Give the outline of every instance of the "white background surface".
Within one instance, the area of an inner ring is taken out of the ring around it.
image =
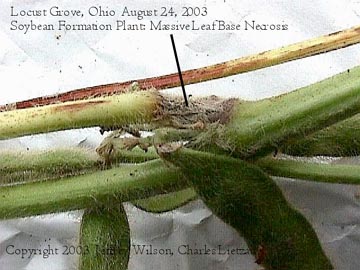
[[[54,94],[78,88],[177,72],[169,36],[170,32],[46,32],[34,32],[26,34],[9,30],[9,14],[11,5],[26,8],[43,8],[59,5],[59,1],[13,1],[5,0],[0,2],[0,105],[43,95]],[[76,8],[101,4],[111,7],[119,7],[127,4],[134,8],[151,7],[156,4],[179,6],[190,4],[206,5],[213,18],[241,21],[247,19],[267,23],[285,23],[289,25],[289,31],[196,32],[173,32],[182,69],[190,69],[220,62],[259,52],[354,26],[360,23],[360,2],[347,0],[264,1],[175,1],[136,1],[61,1],[61,8]],[[278,179],[277,181],[290,201],[303,212],[315,228],[327,253],[337,269],[360,269],[359,203],[354,194],[359,191],[356,186],[322,184]],[[213,94],[228,97],[236,96],[245,99],[258,99],[280,94],[317,81],[360,64],[360,46],[356,45],[345,49],[266,69],[187,87],[187,93],[199,96]],[[231,228],[227,228],[198,201],[177,211],[158,216],[144,213],[127,204],[133,241],[137,243],[149,243],[160,246],[177,246],[184,243],[217,244],[244,247],[245,243]],[[76,269],[77,256],[54,256],[48,259],[35,256],[27,260],[5,254],[4,247],[12,242],[24,247],[37,247],[47,245],[48,237],[52,248],[67,243],[76,243],[80,221],[81,212],[0,222],[0,269]],[[252,256],[222,257],[175,257],[137,256],[132,254],[129,269],[257,269]],[[97,128],[27,137],[0,142],[0,149],[40,149],[76,145],[85,138],[88,146],[95,147],[101,138]],[[180,89],[173,89],[174,93],[180,94]]]

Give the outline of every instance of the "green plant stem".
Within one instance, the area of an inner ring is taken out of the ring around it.
[[[117,149],[115,150],[113,156],[112,154],[112,159],[111,163],[114,164],[121,162],[122,163],[140,163],[159,158],[154,148],[155,147],[150,147],[147,152],[137,147],[135,147],[135,148],[131,150],[127,150]]]
[[[8,151],[0,152],[0,185],[9,184],[17,184],[27,182],[49,180],[55,180],[61,178],[92,173],[104,169],[104,163],[101,158],[96,155],[95,151],[82,148],[68,148],[66,149],[57,149],[45,151],[33,152],[18,152]],[[112,153],[112,167],[121,166],[121,163],[139,163],[159,158],[152,146],[146,153],[142,149],[136,148],[131,151],[125,150],[117,150]]]
[[[352,116],[360,112],[360,66],[309,86],[301,88],[297,90],[284,95],[255,102],[239,102],[234,107],[230,120],[224,127],[213,130],[208,134],[201,134],[198,140],[201,149],[212,150],[216,143],[216,148],[223,148],[231,152],[235,156],[243,158],[256,158],[264,156],[270,153],[276,149],[281,149],[282,145],[294,143],[297,140],[309,134]]]
[[[134,123],[142,123],[151,121],[157,114],[161,103],[161,99],[158,93],[153,91],[137,92],[85,100],[60,104],[56,104],[40,107],[16,110],[0,113],[0,139],[6,139],[26,135],[44,133],[52,131],[99,126],[118,126]]]
[[[97,156],[90,150],[80,148],[78,149],[73,148],[71,149],[60,149],[34,153],[24,152],[7,152],[0,154],[0,184],[16,184],[33,181],[54,180],[61,178],[83,174],[88,174],[100,170],[103,166]],[[149,212],[163,212],[172,210],[192,200],[197,196],[193,189],[186,189],[181,191],[158,195],[151,197],[131,202],[138,207]],[[118,162],[133,163],[145,162],[159,157],[152,146],[146,153],[142,149],[136,148],[131,151],[123,150],[117,150],[114,152],[112,166],[123,166]]]
[[[80,148],[71,148],[34,152],[14,152],[12,151],[0,152],[0,185],[4,184],[25,182],[46,180],[88,173],[98,170],[102,167],[101,163],[96,154],[95,151],[92,151]]]
[[[159,154],[165,160],[179,167],[193,185],[199,195],[210,209],[223,220],[235,228],[246,240],[251,252],[255,255],[260,247],[267,252],[262,256],[257,255],[257,262],[264,265],[266,269],[309,270],[323,270],[332,268],[322,249],[315,233],[311,226],[301,214],[289,206],[281,191],[271,178],[266,175],[257,167],[240,160],[217,155],[193,151],[188,149],[165,146],[159,148]]]
[[[322,130],[309,135],[292,144],[287,144],[283,145],[280,151],[286,154],[296,156],[355,156],[360,155],[360,113],[354,116],[330,126]]]
[[[152,197],[144,199],[133,201],[132,202],[135,206],[139,208],[148,212],[157,213],[165,212],[173,210],[197,198],[197,194],[193,188],[188,188],[183,190],[166,194],[162,194]]]
[[[354,165],[323,164],[292,160],[277,159],[275,158],[267,157],[256,161],[256,164],[269,174],[274,176],[294,178],[306,180],[333,183],[355,184],[358,185],[360,184],[360,166]]]
[[[80,258],[80,270],[124,270],[128,269],[128,264],[130,252],[130,229],[125,211],[122,205],[118,204],[111,207],[111,209],[105,208],[98,208],[86,210],[82,218],[80,238],[80,245],[82,250],[82,254]]]
[[[134,200],[153,196],[159,194],[180,190],[186,188],[187,184],[181,173],[177,169],[168,167],[160,160],[155,160],[137,165],[123,165],[120,167],[107,170],[99,171],[89,174],[66,178],[53,181],[35,182],[0,188],[0,219],[5,219],[65,211],[88,208],[101,205],[113,204],[113,201],[120,202]]]

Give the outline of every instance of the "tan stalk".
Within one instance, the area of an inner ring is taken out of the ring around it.
[[[303,58],[335,50],[353,45],[360,42],[360,26],[354,26],[354,27],[344,30],[304,41],[267,51],[216,64],[195,69],[187,70],[182,73],[184,82],[187,85],[229,76],[268,67]],[[153,87],[159,90],[180,86],[179,74],[175,73],[162,76],[117,83],[84,88],[71,91],[57,95],[35,98],[28,100],[0,106],[0,111],[19,109],[62,102],[78,100],[86,98],[119,93],[126,92],[129,87],[132,83],[137,82],[140,89],[146,90]]]

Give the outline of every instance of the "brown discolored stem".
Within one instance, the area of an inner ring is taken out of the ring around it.
[[[286,46],[271,50],[208,66],[189,70],[182,72],[184,83],[187,85],[230,76],[276,65],[294,60],[303,58],[346,47],[356,44],[360,42],[360,26],[356,26],[345,30],[318,37]],[[71,91],[56,95],[35,98],[10,104],[0,106],[0,111],[5,111],[25,108],[62,102],[78,100],[103,95],[109,95],[126,92],[129,87],[132,83],[137,82],[140,89],[146,90],[153,87],[159,90],[180,86],[180,82],[178,73],[155,77],[97,86],[84,88]]]

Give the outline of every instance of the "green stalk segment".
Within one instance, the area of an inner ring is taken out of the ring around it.
[[[98,159],[95,153],[85,149],[61,149],[38,152],[0,152],[0,184],[18,183],[23,182],[37,181],[61,178],[62,177],[72,176],[92,172],[101,168],[101,163]]]
[[[127,150],[117,149],[115,145],[115,147],[113,153],[111,156],[111,162],[112,164],[121,162],[122,163],[138,163],[145,162],[151,160],[153,160],[159,158],[155,151],[153,147],[149,148],[147,152],[137,147],[131,150]]]
[[[314,163],[291,160],[276,159],[274,158],[269,157],[257,160],[256,164],[269,174],[274,176],[285,177],[316,181],[322,182],[335,183],[353,184],[360,185],[360,166],[354,165],[326,164],[318,164]]]
[[[218,140],[218,144],[223,145],[237,156],[244,157],[264,156],[277,148],[281,149],[282,145],[292,143],[297,139],[302,138],[311,133],[352,116],[360,112],[360,67],[357,67],[322,81],[290,93],[256,102],[247,102],[243,103],[239,102],[235,107],[230,121],[223,130],[219,131]]]
[[[73,102],[68,102],[61,104],[56,104],[34,108],[23,109],[5,112],[0,112],[0,139],[6,139],[25,135],[43,133],[62,130],[98,126],[119,126],[134,123],[141,123],[148,122],[154,118],[158,112],[161,99],[158,93],[151,91],[146,92],[136,92],[97,98]]]
[[[201,198],[210,209],[223,220],[235,228],[246,240],[252,254],[256,255],[257,263],[264,265],[266,269],[309,270],[320,270],[333,269],[324,253],[312,227],[301,214],[289,206],[281,191],[271,178],[266,175],[257,167],[240,160],[181,148],[176,150],[162,151],[160,147],[160,155],[167,161],[179,167],[188,178]]]
[[[356,115],[343,121],[337,123],[322,130],[309,135],[292,144],[283,145],[281,151],[289,155],[298,156],[356,156],[360,155],[360,114],[356,114]]]
[[[188,188],[183,190],[166,194],[162,194],[152,197],[134,201],[132,203],[137,207],[148,212],[157,213],[171,211],[182,206],[191,201],[197,199],[197,194],[193,188]]]
[[[186,188],[187,184],[179,170],[167,167],[160,159],[137,165],[124,165],[120,167],[107,170],[99,171],[89,174],[71,177],[52,181],[35,182],[0,188],[0,219],[5,219],[29,216],[50,213],[81,209],[104,205],[113,204],[113,200],[120,202],[139,199]]]
[[[120,203],[119,205],[113,205],[111,209],[103,208],[89,209],[85,211],[82,219],[80,241],[80,245],[82,252],[80,259],[80,270],[124,270],[128,269],[128,264],[130,252],[130,230],[126,214],[123,207]]]

